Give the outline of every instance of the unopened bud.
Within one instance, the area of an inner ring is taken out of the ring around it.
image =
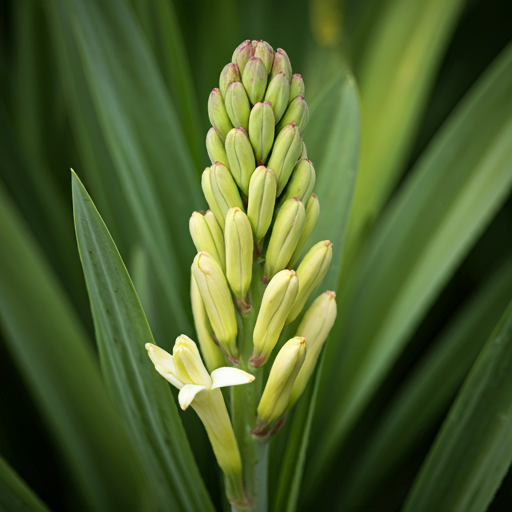
[[[272,367],[263,393],[258,406],[257,413],[258,414],[257,425],[252,433],[258,436],[264,436],[270,434],[281,418],[287,409],[293,387],[300,370],[307,356],[306,343],[306,338],[297,336],[286,342],[277,355]]]
[[[232,58],[232,62],[237,64],[239,69],[240,74],[243,74],[247,62],[254,54],[254,50],[250,40],[246,40],[237,47],[234,52]]]
[[[292,69],[290,61],[288,56],[286,52],[282,49],[278,49],[274,55],[273,63],[270,75],[271,79],[275,77],[278,73],[283,72],[286,76],[290,84],[292,77]]]
[[[274,52],[273,48],[266,42],[262,40],[258,41],[253,41],[252,44],[254,51],[254,57],[260,58],[265,66],[267,74],[269,74],[271,70],[273,62]]]
[[[289,101],[291,101],[299,95],[304,96],[305,94],[305,85],[302,76],[299,74],[294,74],[292,77],[290,91],[290,96]]]
[[[264,63],[260,58],[253,57],[248,60],[242,75],[242,81],[252,106],[253,105],[263,100],[267,84],[267,77],[268,75]]]
[[[288,406],[290,409],[302,393],[314,369],[323,346],[334,324],[337,313],[337,308],[335,299],[336,295],[333,291],[327,291],[319,296],[308,309],[304,316],[298,329],[296,335],[305,337],[307,341],[307,351],[306,358],[295,381]]]
[[[297,275],[299,279],[299,291],[295,303],[285,323],[289,323],[296,319],[302,310],[307,300],[311,294],[324,278],[329,268],[332,258],[332,243],[327,240],[318,243],[313,246],[306,255],[300,264],[297,270]]]
[[[301,151],[300,159],[304,159],[307,158],[307,149],[305,144],[303,140],[302,141],[302,153]]]
[[[223,139],[217,130],[213,127],[207,132],[206,142],[206,146],[208,154],[212,164],[218,161],[222,163],[227,166],[228,165],[228,161],[224,145]]]
[[[192,266],[192,273],[195,279],[209,319],[217,340],[231,360],[236,361],[238,358],[238,351],[236,343],[237,333],[237,326],[234,306],[230,291],[225,277],[221,268],[212,256],[205,252],[199,252],[194,259]]]
[[[265,264],[265,275],[269,280],[279,271],[286,268],[295,250],[304,227],[305,219],[305,209],[303,204],[299,199],[294,197],[287,200],[280,209],[273,227],[266,255]]]
[[[306,204],[306,216],[304,228],[294,253],[291,259],[291,267],[295,267],[297,266],[301,251],[312,232],[319,216],[320,210],[320,205],[317,196],[313,192]]]
[[[253,333],[253,337],[254,351],[249,363],[254,367],[259,367],[265,363],[276,344],[297,296],[299,285],[298,279],[296,273],[292,270],[283,270],[274,276],[265,290]]]
[[[265,100],[271,103],[275,118],[277,124],[282,117],[288,106],[290,93],[290,84],[284,72],[280,72],[271,79],[265,94]]]
[[[247,216],[240,208],[231,208],[226,216],[225,233],[226,259],[227,277],[231,289],[237,300],[239,308],[242,312],[246,312],[250,305],[246,303],[245,299],[251,283],[252,277],[253,249],[254,245],[251,225]]]
[[[209,388],[212,383],[211,378],[203,363],[196,345],[191,339],[184,335],[180,335],[176,340],[173,350],[173,361],[178,379],[185,384],[201,385]]]
[[[281,198],[281,203],[292,197],[296,197],[305,204],[312,193],[316,180],[316,175],[314,167],[310,160],[306,159],[300,159],[297,163],[283,195]]]
[[[210,254],[219,264],[224,272],[226,265],[224,243],[224,238],[221,227],[212,212],[208,211],[209,215],[198,212],[193,212],[189,222],[190,233],[194,244],[198,252],[204,251]]]
[[[247,195],[249,184],[252,174],[256,168],[256,164],[253,150],[246,131],[242,127],[232,129],[228,134],[225,146],[230,170],[238,186],[246,196]]]
[[[210,373],[214,370],[225,365],[224,357],[219,347],[214,340],[214,333],[207,315],[205,307],[194,277],[192,274],[191,279],[191,304],[195,327],[202,354],[207,368]]]
[[[275,129],[278,132],[290,123],[295,123],[299,128],[301,135],[304,133],[309,119],[309,108],[303,96],[299,95],[290,102],[281,120]]]
[[[221,228],[224,229],[225,219],[227,212],[230,208],[237,207],[243,209],[243,204],[236,184],[228,168],[218,162],[210,168],[206,168],[202,176],[202,187],[205,197]]]
[[[254,239],[257,243],[265,236],[270,226],[272,220],[276,196],[277,184],[274,171],[261,166],[254,171],[249,184],[248,205],[247,214],[253,230]]]
[[[247,130],[248,128],[248,122],[251,109],[245,89],[241,82],[233,82],[228,86],[225,98],[225,104],[228,115],[231,122],[234,127],[242,127]]]
[[[274,142],[275,128],[275,119],[271,103],[267,101],[255,104],[251,111],[249,119],[249,137],[259,166],[265,163]]]
[[[234,82],[241,82],[241,77],[239,69],[237,63],[228,63],[223,69],[220,76],[219,83],[219,88],[223,98],[225,99],[227,90],[230,84]]]
[[[208,113],[211,124],[218,132],[223,140],[224,140],[228,132],[233,128],[225,107],[220,90],[216,88],[212,90],[212,91],[209,97],[208,104]]]
[[[298,127],[292,123],[282,129],[276,139],[267,167],[272,169],[275,172],[277,181],[277,195],[279,196],[284,189],[289,179],[295,165],[302,151],[301,137]]]

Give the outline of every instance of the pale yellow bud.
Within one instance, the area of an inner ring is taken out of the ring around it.
[[[261,166],[254,171],[249,184],[248,213],[248,217],[252,227],[255,241],[258,242],[265,236],[270,226],[272,220],[276,196],[277,184],[274,171]]]
[[[320,205],[317,196],[313,192],[306,204],[305,221],[305,225],[294,253],[291,259],[291,268],[296,267],[297,266],[301,251],[312,232],[315,226],[320,213]]]
[[[225,261],[224,238],[221,228],[212,212],[210,210],[204,214],[200,212],[193,212],[189,222],[189,227],[191,236],[197,251],[199,252],[203,251],[209,253],[219,264],[224,272],[226,263]]]
[[[196,345],[191,339],[184,335],[180,335],[176,340],[173,350],[173,360],[176,371],[176,375],[184,384],[193,384],[203,386],[209,388],[212,383],[211,378],[203,363]]]

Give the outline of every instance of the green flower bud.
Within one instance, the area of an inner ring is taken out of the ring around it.
[[[309,109],[304,97],[299,95],[291,101],[287,108],[285,113],[275,130],[279,133],[284,127],[290,123],[295,123],[299,128],[301,135],[304,133],[309,119]]]
[[[248,203],[247,214],[252,227],[255,242],[259,242],[265,236],[270,226],[272,220],[276,194],[277,184],[274,172],[270,169],[260,166],[254,172],[251,178],[249,186]]]
[[[272,68],[270,74],[271,79],[275,77],[278,73],[283,72],[286,76],[290,84],[292,77],[292,69],[290,61],[288,56],[286,52],[282,49],[278,49],[275,53]]]
[[[250,40],[246,40],[237,47],[234,52],[232,58],[232,62],[237,64],[239,69],[240,74],[243,74],[247,62],[254,54],[254,50]]]
[[[274,52],[273,48],[266,42],[262,40],[258,41],[253,41],[252,44],[254,51],[254,57],[260,58],[265,66],[267,74],[267,76],[270,72],[272,67],[273,62]]]
[[[224,272],[226,265],[224,245],[224,237],[221,228],[212,212],[208,210],[209,214],[209,219],[206,218],[206,214],[199,212],[193,212],[189,222],[190,233],[194,244],[198,252],[204,251],[210,254],[219,264]]]
[[[266,90],[268,73],[262,60],[256,57],[251,57],[246,65],[242,75],[242,81],[252,105],[260,102],[263,98]]]
[[[225,107],[220,90],[216,88],[212,90],[212,91],[209,97],[208,104],[208,113],[211,124],[218,131],[223,141],[231,128],[233,128]]]
[[[294,197],[287,200],[280,209],[273,227],[266,255],[265,264],[265,274],[268,281],[279,271],[286,268],[296,248],[305,224],[305,209],[303,204],[299,199]]]
[[[228,210],[233,207],[238,207],[243,209],[243,204],[235,182],[227,167],[218,162],[210,168],[206,168],[202,176],[202,187],[205,197],[221,228],[224,229],[225,219]]]
[[[232,129],[228,134],[225,146],[229,164],[229,168],[238,186],[246,196],[247,195],[250,180],[256,166],[253,150],[246,131],[242,127]]]
[[[307,158],[307,149],[305,144],[303,140],[302,141],[302,150],[301,154],[300,159],[304,159]]]
[[[256,158],[258,165],[264,164],[266,160],[274,142],[275,128],[275,119],[271,104],[270,102],[266,101],[255,104],[251,111],[249,119],[249,136]]]
[[[246,303],[246,296],[250,286],[252,278],[253,248],[253,238],[251,225],[247,216],[240,208],[231,208],[226,216],[225,233],[226,259],[227,277],[230,286],[233,293],[237,299],[237,303],[241,312],[247,312],[251,305]]]
[[[228,115],[231,122],[234,127],[242,127],[248,130],[248,122],[251,109],[245,89],[241,82],[233,82],[228,86],[225,98],[225,104]]]
[[[305,204],[312,193],[316,180],[316,175],[314,167],[310,160],[306,159],[300,159],[297,163],[283,195],[281,197],[281,203],[292,197],[296,197]]]
[[[299,315],[312,292],[318,286],[325,276],[329,268],[332,258],[332,243],[327,240],[315,244],[306,255],[300,264],[297,270],[297,275],[299,279],[299,290],[296,300],[290,313],[285,323],[290,323]]]
[[[191,303],[194,322],[198,339],[202,354],[208,370],[211,372],[216,369],[225,365],[224,357],[219,347],[214,340],[214,333],[207,315],[205,307],[194,277],[192,274],[191,279]]]
[[[290,91],[290,96],[289,101],[291,101],[299,95],[304,96],[305,94],[305,87],[303,79],[300,74],[294,74],[292,77]]]
[[[272,169],[275,172],[278,186],[277,191],[278,196],[282,193],[288,181],[302,150],[301,137],[298,127],[293,122],[282,129],[276,139],[267,167]]]
[[[265,100],[271,102],[276,124],[281,119],[288,106],[290,93],[290,84],[284,72],[280,72],[271,79],[265,94]]]
[[[220,76],[219,83],[219,88],[223,98],[225,99],[227,90],[230,84],[234,82],[241,82],[241,77],[239,69],[237,63],[228,63],[223,69]]]
[[[206,146],[208,155],[213,165],[217,161],[222,163],[227,166],[228,162],[223,139],[217,130],[213,127],[207,132],[206,142]]]
[[[267,361],[270,354],[277,343],[282,330],[297,296],[299,285],[298,279],[296,273],[292,270],[283,270],[274,276],[265,290],[253,333],[253,339],[254,349],[253,354],[250,360],[250,364],[256,368],[261,366]]]
[[[291,259],[291,267],[296,267],[300,256],[300,252],[311,234],[313,230],[320,213],[320,205],[317,196],[313,192],[306,204],[306,218],[304,228],[294,253]]]
[[[285,343],[277,355],[272,367],[263,393],[258,406],[257,413],[258,414],[257,425],[253,432],[254,435],[262,437],[271,434],[286,410],[288,405],[293,386],[307,356],[306,343],[306,337],[294,337]]]
[[[306,358],[295,381],[290,397],[288,408],[291,408],[296,401],[301,395],[305,388],[310,377],[313,372],[322,348],[334,324],[337,313],[337,308],[335,299],[336,295],[333,291],[327,291],[319,296],[308,309],[304,316],[298,329],[296,335],[305,337],[307,341],[307,351]]]
[[[232,361],[238,361],[238,350],[236,342],[237,336],[237,326],[234,306],[230,291],[225,277],[221,268],[212,256],[205,252],[199,252],[194,259],[192,266],[192,273],[196,282],[209,319],[217,340],[225,352]]]

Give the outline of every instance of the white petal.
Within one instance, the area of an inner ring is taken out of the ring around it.
[[[190,384],[185,384],[181,389],[178,396],[179,402],[182,410],[186,410],[193,400],[198,393],[203,390],[208,388],[204,387],[206,386]]]
[[[178,389],[182,388],[184,384],[175,376],[175,368],[172,355],[154,344],[148,343],[145,346],[148,352],[148,354],[156,369],[161,375]]]
[[[211,373],[213,383],[210,389],[214,390],[213,389],[230,386],[246,384],[252,382],[255,378],[254,376],[242,370],[236,368],[228,367],[223,367],[215,370]]]

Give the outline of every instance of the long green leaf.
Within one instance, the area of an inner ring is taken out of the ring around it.
[[[324,380],[320,396],[324,396],[322,424],[327,433],[322,440],[321,450],[316,455],[315,472],[321,468],[345,436],[400,352],[412,332],[457,265],[507,196],[512,182],[512,94],[512,45],[504,50],[457,109],[452,118],[428,148],[398,196],[375,229],[375,234],[362,257],[353,284],[343,303],[341,322],[337,334],[344,343],[331,343],[328,347],[326,374],[331,376],[330,381]],[[331,401],[329,389],[336,389],[336,402]]]
[[[138,452],[155,493],[159,499],[163,510],[170,508],[186,512],[214,510],[197,468],[167,382],[156,372],[145,350],[145,343],[153,343],[153,337],[131,280],[114,243],[107,229],[87,192],[77,177],[73,175],[72,183],[73,201],[78,244],[90,299],[102,367],[109,391],[129,431],[134,447]]]
[[[425,512],[435,510],[448,510],[456,512],[485,512],[512,462],[512,307],[511,303],[477,360],[465,382],[417,478],[404,507],[404,512]]]
[[[28,234],[5,193],[0,186],[0,301],[0,318],[6,334],[5,341],[40,410],[54,432],[68,462],[92,509],[107,512],[114,510],[141,510],[143,478],[132,449],[108,399],[95,361],[84,331],[37,247]]]
[[[0,510],[7,512],[49,512],[48,508],[17,474],[1,456],[0,459]]]
[[[398,465],[446,410],[462,383],[486,341],[489,337],[512,296],[512,260],[506,260],[505,264],[500,267],[482,289],[478,291],[467,306],[463,308],[431,349],[410,372],[397,395],[387,408],[384,418],[374,428],[376,433],[365,442],[365,448],[344,483],[343,490],[340,494],[340,508],[344,510],[356,510],[364,505],[369,496],[375,496],[377,487],[390,475],[394,474]]]

